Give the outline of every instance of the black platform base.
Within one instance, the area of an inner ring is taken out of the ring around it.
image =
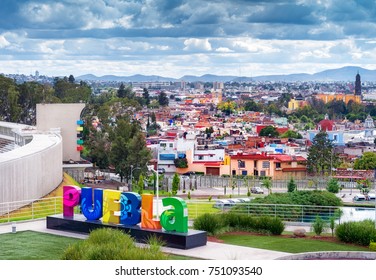
[[[165,246],[174,248],[185,249],[189,249],[206,245],[207,241],[207,233],[204,231],[190,230],[186,233],[167,232],[163,230],[155,230],[143,229],[138,226],[127,226],[120,224],[106,224],[99,220],[97,221],[87,221],[83,215],[75,215],[74,218],[64,218],[62,214],[58,215],[50,216],[47,217],[47,228],[56,230],[69,231],[81,233],[90,233],[92,230],[105,227],[115,228],[125,232],[134,238],[137,242],[146,243],[149,237],[154,235],[164,242]]]

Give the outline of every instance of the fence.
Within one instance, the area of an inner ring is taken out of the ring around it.
[[[363,207],[341,207],[319,206],[295,205],[271,204],[260,204],[245,202],[239,202],[235,199],[229,204],[224,205],[214,200],[188,200],[186,202],[188,209],[188,216],[191,221],[197,217],[206,213],[222,213],[231,211],[244,214],[258,216],[263,216],[280,217],[282,220],[291,222],[308,223],[313,221],[318,215],[325,220],[327,220],[334,215],[339,221],[359,220],[366,219],[374,219],[375,215],[375,209]],[[62,201],[62,197],[54,197],[32,201],[24,201],[4,203],[0,203],[0,209],[7,213],[0,216],[0,223],[42,218],[50,215],[59,214],[63,212]],[[5,209],[11,209],[16,207],[20,205],[19,209],[12,211],[8,211]]]
[[[193,219],[205,213],[218,213],[231,212],[257,216],[265,216],[278,217],[285,221],[296,222],[311,222],[315,219],[317,215],[326,220],[335,215],[339,218],[341,212],[340,207],[320,206],[298,205],[272,204],[259,204],[246,202],[227,202],[224,204],[219,201],[206,202],[201,200],[188,200],[186,202],[188,207],[189,219]],[[236,199],[232,200],[236,201]]]
[[[63,208],[62,203],[62,197],[53,197],[51,198],[45,198],[36,200],[20,201],[12,202],[0,203],[0,213],[5,213],[0,216],[0,223],[11,222],[25,220],[36,219],[46,217],[46,216],[61,213]],[[11,210],[15,208],[17,210]]]
[[[193,176],[180,176],[180,190],[198,189],[213,188],[223,188],[224,192],[233,189],[240,189],[247,190],[252,187],[260,187],[262,184],[263,178],[259,177],[243,177],[245,178],[233,177],[210,176],[204,175],[197,175]],[[307,177],[305,178],[294,179],[298,190],[315,189],[325,189],[330,178],[331,177]],[[170,191],[172,187],[172,176],[164,175],[160,183],[161,189],[168,191]],[[278,179],[272,180],[272,188],[286,189],[290,178],[283,179]]]

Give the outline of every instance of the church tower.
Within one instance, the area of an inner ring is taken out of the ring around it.
[[[374,135],[374,130],[375,126],[372,117],[369,115],[368,115],[365,121],[364,127],[365,131],[365,138],[368,139],[373,139]]]
[[[361,95],[361,83],[359,71],[356,76],[355,85],[355,95]]]

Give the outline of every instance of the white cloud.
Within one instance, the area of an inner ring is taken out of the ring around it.
[[[191,39],[186,39],[184,42],[185,48],[184,46],[184,50],[188,51],[196,50],[207,51],[211,51],[212,49],[212,47],[208,39],[203,39],[189,38]]]
[[[225,53],[230,53],[234,51],[226,47],[220,47],[216,49],[216,52]]]
[[[10,44],[3,35],[0,35],[0,48],[4,48],[10,45]]]
[[[240,51],[244,51],[252,53],[269,53],[278,52],[278,49],[273,47],[271,39],[270,41],[266,40],[256,40],[248,38],[236,38],[232,43],[233,48],[238,50]]]

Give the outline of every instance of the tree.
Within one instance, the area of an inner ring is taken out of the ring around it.
[[[169,104],[169,98],[168,98],[166,93],[162,91],[159,95],[158,98],[158,102],[160,106],[168,106]]]
[[[334,147],[332,142],[328,139],[328,135],[325,131],[321,131],[313,138],[312,146],[308,149],[307,166],[308,171],[312,173],[320,174],[324,175],[324,172],[330,173],[332,167],[336,167],[339,163],[339,158],[334,152]]]
[[[364,152],[362,156],[361,157],[356,159],[354,163],[354,169],[363,170],[369,170],[376,169],[376,153],[372,152]]]
[[[297,190],[297,186],[293,178],[291,178],[287,186],[288,192],[293,192]]]
[[[18,102],[20,94],[13,80],[0,75],[0,120],[11,122],[19,122],[20,117],[22,109]]]
[[[260,112],[261,110],[259,105],[253,100],[251,100],[247,101],[244,105],[244,109],[245,111],[249,111]]]
[[[271,194],[272,192],[272,185],[273,185],[271,180],[270,178],[266,178],[262,180],[261,185],[268,190],[268,194]]]
[[[126,92],[125,85],[122,83],[121,83],[117,92],[117,96],[120,98],[124,98],[126,96]]]
[[[59,78],[55,78],[53,87],[55,91],[55,95],[64,103],[73,103],[84,102],[88,101],[91,94],[91,89],[87,84],[83,83],[79,85],[74,83],[69,82],[68,78],[64,77],[63,79]]]
[[[145,100],[145,104],[148,105],[150,104],[150,96],[147,88],[144,88],[143,91],[143,97]]]
[[[89,133],[87,141],[85,141],[85,146],[87,149],[88,155],[93,163],[95,163],[100,169],[104,169],[108,168],[109,164],[109,157],[110,145],[107,133],[103,133],[102,131],[97,131],[93,129]]]
[[[268,126],[262,129],[261,130],[259,134],[259,136],[265,136],[274,137],[278,137],[279,135],[278,131],[277,130],[274,126]]]
[[[175,167],[180,168],[187,168],[188,166],[188,162],[187,158],[183,157],[185,158],[178,158],[174,159],[174,163]]]
[[[73,75],[70,75],[68,79],[69,83],[74,84],[75,83],[75,79]]]
[[[336,193],[335,194],[339,192],[340,188],[340,186],[337,179],[333,178],[331,178],[328,182],[326,190],[332,193]]]
[[[127,98],[131,99],[135,96],[134,95],[130,86],[124,87],[126,86],[122,83],[121,83],[117,92],[117,97],[122,98]]]
[[[140,195],[143,194],[144,186],[144,176],[142,174],[139,176],[138,185],[137,183],[138,187],[138,192]]]
[[[118,120],[115,127],[110,134],[111,149],[109,154],[110,158],[110,163],[114,165],[116,172],[120,177],[122,182],[124,177],[129,178],[131,169],[131,165],[136,166],[142,166],[146,172],[146,164],[151,158],[150,150],[146,146],[145,136],[142,133],[140,124],[136,121],[132,120],[128,117],[125,117]]]
[[[217,109],[221,110],[223,112],[227,115],[229,115],[234,112],[237,106],[235,102],[233,101],[225,101],[227,102],[222,102],[217,105]]]
[[[281,135],[279,136],[282,138],[298,139],[302,139],[303,138],[301,134],[298,132],[291,130],[289,130],[287,131]]]
[[[178,174],[176,172],[173,177],[172,186],[172,195],[175,196],[176,196],[179,188],[180,182],[180,178]]]

